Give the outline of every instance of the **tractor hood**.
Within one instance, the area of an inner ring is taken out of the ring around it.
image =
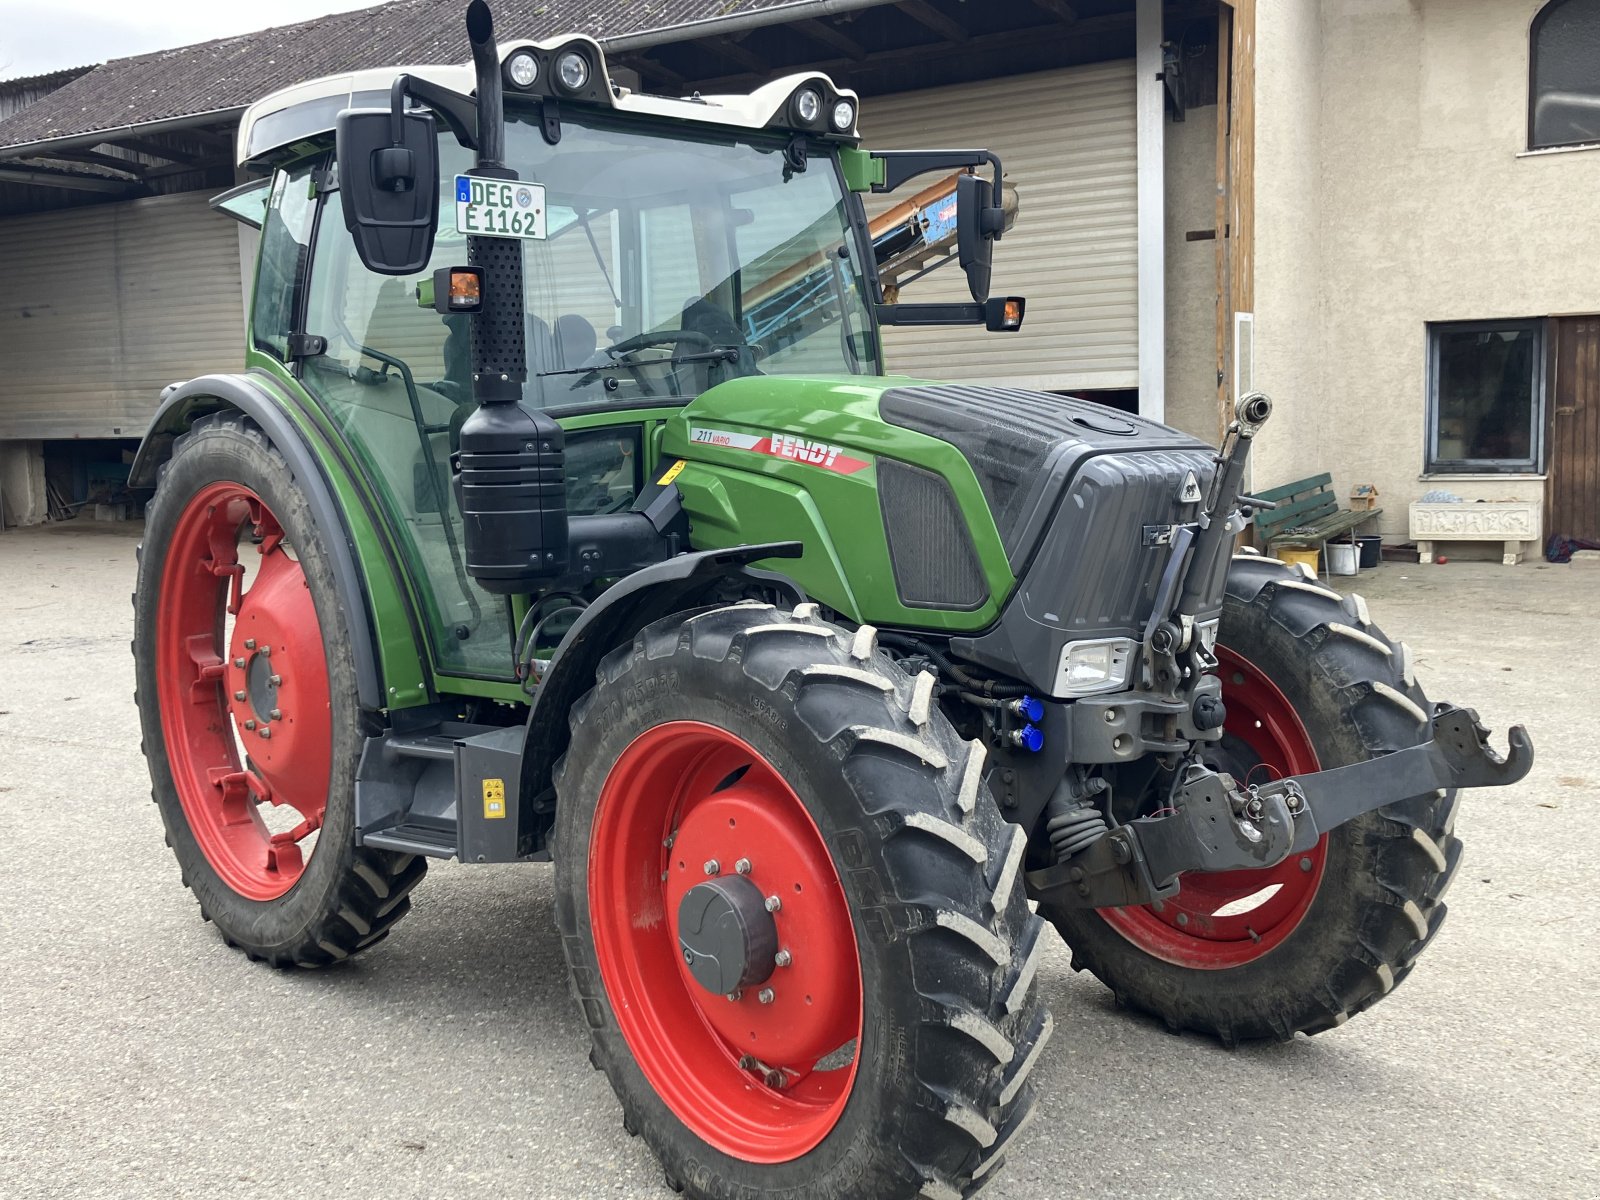
[[[813,595],[859,620],[979,632],[1023,622],[1045,643],[1136,634],[1150,614],[1174,527],[1195,521],[1215,467],[1215,448],[1163,425],[1086,401],[1024,390],[899,378],[748,377],[718,385],[687,406],[669,425],[663,451],[694,464],[763,476],[774,498],[802,490],[821,537],[807,540],[807,557],[838,562],[837,578],[799,580]],[[696,524],[720,543],[759,541],[768,533],[757,504],[729,505],[721,517],[696,495],[689,507],[708,507]],[[1001,663],[982,653],[992,664],[1027,678],[1023,663]],[[691,492],[705,485],[703,477],[689,471],[681,481]]]

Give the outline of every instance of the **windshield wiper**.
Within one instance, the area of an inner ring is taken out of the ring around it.
[[[536,372],[536,378],[567,375],[596,373],[624,369],[633,369],[643,365],[676,365],[700,362],[718,362],[737,363],[741,356],[741,348],[736,346],[715,346],[708,350],[674,354],[667,358],[651,359],[637,364],[621,360],[570,368]]]

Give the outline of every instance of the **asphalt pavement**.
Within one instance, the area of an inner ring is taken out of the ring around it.
[[[181,885],[150,796],[134,706],[129,641],[136,527],[78,523],[0,533],[0,948],[0,1197],[535,1197],[668,1198],[650,1152],[624,1133],[609,1086],[587,1063],[587,1036],[568,993],[553,918],[551,868],[435,865],[414,896],[415,910],[385,943],[336,970],[280,973],[227,949]],[[1447,566],[1386,565],[1356,580],[1378,623],[1409,641],[1430,695],[1475,705],[1494,728],[1521,719],[1532,729],[1539,761],[1522,786],[1470,796],[1457,823],[1467,849],[1445,927],[1410,978],[1374,1010],[1318,1038],[1228,1051],[1115,1008],[1108,993],[1054,945],[1039,974],[1057,1029],[1036,1073],[1041,1111],[983,1200],[1077,1197],[1571,1197],[1600,1195],[1600,954],[1595,897],[1600,878],[1600,661],[1595,614],[1600,568],[1452,562]]]

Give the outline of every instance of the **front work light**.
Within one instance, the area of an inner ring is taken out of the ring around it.
[[[445,315],[477,313],[482,309],[483,269],[475,266],[438,268],[433,275],[433,305],[436,311]]]
[[[511,83],[517,87],[525,89],[531,87],[537,80],[539,71],[537,58],[524,50],[511,55],[506,64],[506,73]]]
[[[1054,695],[1063,698],[1072,698],[1120,690],[1126,686],[1134,656],[1135,643],[1130,638],[1112,638],[1069,643],[1063,650],[1055,682]]]
[[[852,127],[855,117],[855,107],[849,100],[840,100],[834,105],[831,115],[831,122],[833,129],[837,132],[846,132]]]
[[[588,83],[590,70],[587,58],[577,51],[567,51],[557,58],[555,66],[556,77],[562,86],[569,91],[578,92]]]
[[[794,111],[796,116],[801,124],[812,125],[816,123],[821,113],[822,100],[820,95],[815,89],[807,88],[796,94],[794,101]]]

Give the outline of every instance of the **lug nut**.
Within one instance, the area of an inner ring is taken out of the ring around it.
[[[274,707],[269,713],[270,719],[276,721],[282,719],[282,711]]]
[[[735,862],[735,871],[741,875],[747,875],[751,873],[752,867],[751,861],[747,858],[741,858]]]
[[[272,735],[270,728],[263,727],[259,731],[259,736],[264,739],[270,739]]]
[[[244,722],[244,726],[247,731],[253,731],[256,727],[257,723],[252,719],[248,719]]]
[[[1176,918],[1176,921],[1179,926],[1187,926],[1189,923],[1189,916],[1185,913],[1179,913]]]
[[[774,962],[777,967],[789,967],[792,963],[792,954],[786,949],[782,949],[777,952],[774,957]]]
[[[766,1005],[770,1005],[775,1000],[775,992],[770,988],[763,988],[758,994],[758,999],[761,1004]]]
[[[246,666],[245,659],[241,657],[238,657],[233,660],[233,663],[236,668],[242,669]]]
[[[737,990],[726,995],[726,999],[730,1002],[737,1002],[741,1000],[743,995],[742,990]]]
[[[278,675],[274,674],[269,677],[269,685],[275,688],[280,687],[282,683],[282,678]]]
[[[242,702],[246,700],[247,696],[246,692],[242,690],[234,692],[234,701]]]
[[[246,639],[244,643],[245,649],[252,650],[256,649],[257,644],[255,639]]]
[[[717,859],[710,859],[705,862],[704,867],[704,873],[708,876],[716,876],[720,871],[720,865]]]
[[[260,650],[261,655],[264,657],[270,657],[271,653],[271,646],[263,646]]]
[[[1302,857],[1299,861],[1299,866],[1302,872],[1309,873],[1313,868],[1313,861],[1308,857]]]
[[[770,913],[776,913],[782,908],[782,902],[777,895],[768,896],[765,902],[765,909]]]

